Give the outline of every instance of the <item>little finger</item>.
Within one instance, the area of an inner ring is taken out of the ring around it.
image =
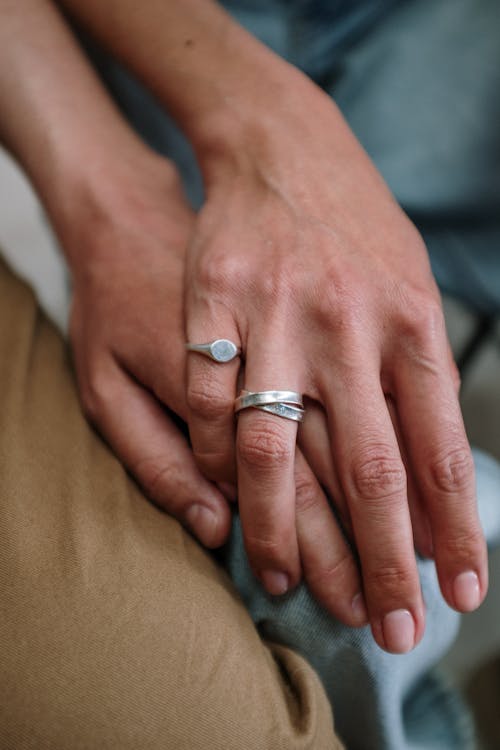
[[[424,360],[426,364],[420,367],[409,361],[399,363],[396,378],[396,401],[402,429],[415,476],[431,523],[435,561],[442,591],[448,603],[459,611],[471,611],[478,607],[486,594],[488,583],[486,546],[477,511],[473,460],[467,439],[454,383],[445,364],[446,360],[428,356]]]

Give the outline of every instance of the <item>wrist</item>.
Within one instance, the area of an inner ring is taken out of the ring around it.
[[[206,190],[210,191],[211,186],[225,179],[245,175],[279,185],[293,185],[306,168],[326,169],[324,153],[328,152],[328,163],[339,167],[346,162],[350,163],[359,158],[359,146],[336,104],[313,82],[296,69],[285,63],[271,86],[266,83],[265,90],[250,96],[247,89],[241,91],[241,95],[227,100],[221,108],[205,118],[202,131],[192,138],[204,177]]]
[[[240,160],[246,148],[259,148],[259,142],[282,137],[284,128],[307,107],[309,98],[320,98],[319,89],[298,70],[286,62],[245,30],[214,0],[182,0],[149,3],[139,12],[133,0],[110,0],[106,3],[93,0],[59,0],[63,5],[108,49],[138,76],[156,95],[179,124],[194,147],[206,179],[213,169]]]
[[[224,91],[204,112],[202,117],[193,117],[193,123],[182,123],[195,150],[205,180],[208,184],[221,171],[240,171],[260,161],[264,163],[275,154],[286,149],[291,142],[306,144],[309,150],[319,120],[327,119],[332,126],[332,116],[342,119],[335,105],[305,74],[266,50],[260,65],[242,62],[237,84],[231,79],[220,84]]]

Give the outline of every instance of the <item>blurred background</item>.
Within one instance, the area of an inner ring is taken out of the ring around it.
[[[7,155],[0,148],[0,246],[9,263],[35,287],[45,309],[60,328],[66,329],[68,298],[65,270],[59,256],[55,242],[38,201],[27,181]],[[500,549],[490,556],[490,590],[486,601],[479,611],[464,617],[460,636],[452,651],[446,658],[442,666],[448,677],[465,690],[475,709],[483,736],[484,750],[499,750],[500,740]],[[487,451],[500,460],[500,321],[497,322],[469,363],[462,391],[462,402],[466,425],[471,443]],[[470,312],[451,299],[444,299],[445,309],[450,338],[455,352],[460,352],[474,331],[476,323]]]

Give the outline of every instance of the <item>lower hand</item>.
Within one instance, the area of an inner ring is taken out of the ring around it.
[[[70,334],[81,400],[84,410],[152,500],[180,520],[208,547],[217,547],[225,541],[230,528],[230,512],[227,501],[219,489],[202,475],[195,463],[186,437],[178,423],[187,417],[183,384],[185,361],[182,328],[182,302],[181,295],[185,248],[193,226],[193,216],[182,196],[174,170],[168,163],[155,158],[138,162],[136,172],[111,178],[112,188],[106,191],[103,185],[71,197],[77,208],[62,237],[73,271],[73,299],[70,324]]]

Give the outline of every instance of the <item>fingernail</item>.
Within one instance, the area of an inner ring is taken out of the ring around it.
[[[223,482],[218,482],[217,486],[224,496],[229,500],[233,502],[237,501],[237,487],[229,483]]]
[[[287,575],[278,571],[266,570],[261,572],[261,580],[268,593],[277,596],[285,594],[288,590],[289,586],[289,580]]]
[[[391,612],[384,616],[382,625],[384,638],[387,650],[393,653],[402,654],[411,650],[415,644],[415,627],[412,615],[408,610],[400,609]]]
[[[456,609],[465,612],[469,612],[475,610],[480,605],[480,588],[478,576],[474,571],[467,571],[458,575],[454,580],[453,589],[454,600]]]
[[[189,526],[200,541],[206,546],[211,546],[216,535],[218,524],[217,516],[208,508],[200,504],[194,504],[186,511],[186,520]]]
[[[356,621],[361,625],[368,623],[368,616],[363,594],[360,592],[356,594],[351,603],[351,607],[355,617]]]

